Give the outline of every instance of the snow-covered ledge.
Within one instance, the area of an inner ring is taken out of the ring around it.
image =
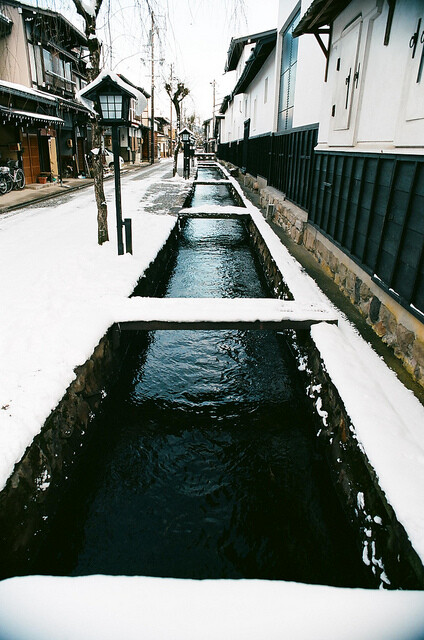
[[[424,592],[348,589],[275,581],[247,580],[187,580],[135,577],[92,576],[77,578],[58,578],[33,576],[3,581],[0,585],[0,627],[2,640],[95,640],[172,640],[346,640],[419,640],[424,626]]]
[[[424,563],[424,408],[419,401],[398,379],[393,371],[388,368],[371,346],[362,339],[355,328],[329,300],[288,251],[264,219],[260,211],[246,198],[237,181],[223,168],[224,172],[239,194],[295,300],[306,300],[313,304],[323,305],[333,309],[338,319],[337,326],[321,324],[311,328],[311,333],[319,352],[352,422],[356,438],[374,470],[381,488],[408,536],[422,563]]]

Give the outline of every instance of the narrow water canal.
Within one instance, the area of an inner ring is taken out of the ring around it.
[[[317,448],[313,433],[312,416],[300,383],[295,363],[284,338],[270,331],[227,331],[154,331],[134,349],[117,384],[105,402],[100,416],[96,419],[95,433],[83,452],[69,491],[54,522],[37,570],[52,574],[79,575],[100,573],[198,578],[265,578],[348,586],[367,586],[362,564],[330,482],[328,470]],[[184,226],[179,250],[165,296],[174,297],[262,297],[270,295],[249,247],[249,241],[242,221],[191,219]]]

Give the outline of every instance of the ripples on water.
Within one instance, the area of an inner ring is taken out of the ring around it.
[[[129,574],[200,578],[269,578],[354,586],[361,584],[361,570],[352,553],[353,544],[332,491],[326,467],[317,452],[312,433],[311,419],[288,347],[274,332],[235,331],[158,331],[149,335],[147,349],[134,350],[96,425],[97,435],[88,445],[71,494],[55,524],[44,565],[48,572],[78,575],[92,573]],[[241,221],[195,220],[186,224],[178,258],[167,291],[166,296],[265,296]]]

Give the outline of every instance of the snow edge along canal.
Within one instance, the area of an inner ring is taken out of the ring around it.
[[[316,326],[312,332],[312,338],[339,397],[346,410],[346,428],[369,463],[370,471],[381,488],[383,501],[392,507],[420,558],[416,569],[418,573],[422,570],[421,562],[424,557],[424,524],[422,520],[424,512],[422,449],[419,438],[419,426],[424,424],[423,409],[416,399],[407,391],[372,350],[356,333],[354,329],[323,295],[314,281],[305,274],[264,220],[260,211],[247,200],[234,179],[227,175],[225,180],[231,183],[244,205],[243,214],[251,217],[250,231],[256,235],[255,243],[266,256],[268,275],[278,298],[284,293],[278,287],[282,275],[294,300],[306,300],[310,303],[331,308],[337,316],[339,325],[331,329],[324,323]],[[364,562],[369,564],[380,584],[388,584],[384,563],[376,551],[373,529],[380,527],[381,514],[369,512],[368,498],[362,488],[350,484],[348,490],[351,507],[360,517],[362,533]],[[14,493],[18,484],[32,483],[36,491],[36,501],[42,501],[47,494],[52,479],[43,450],[33,445],[28,451],[27,461],[17,467],[9,480]],[[98,336],[114,323],[116,308],[127,300],[118,286],[113,297],[102,300],[103,327]],[[325,432],[328,415],[322,383],[310,383],[310,394],[322,419]],[[73,436],[65,421],[61,435],[70,444]],[[115,330],[109,328],[102,340],[107,336],[107,343],[113,346],[116,336]],[[84,373],[86,384],[91,385],[90,376],[95,367],[91,356],[87,361],[90,371],[89,377]],[[56,456],[54,439],[50,439],[48,448],[52,456]],[[108,353],[110,348],[101,343],[95,348],[102,353]],[[169,226],[169,234],[175,227],[176,219],[172,218],[164,227]],[[369,371],[378,371],[378,379],[371,382]],[[397,472],[397,459],[403,461],[402,471]],[[333,444],[333,436],[328,431],[328,443]],[[85,419],[89,419],[89,408],[85,407]],[[299,353],[299,362],[307,356]],[[33,468],[39,468],[39,473],[33,474]],[[101,387],[92,396],[103,392]],[[389,443],[388,449],[384,446],[387,438]],[[356,370],[356,378],[350,374]]]

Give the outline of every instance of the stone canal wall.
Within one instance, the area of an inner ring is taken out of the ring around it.
[[[317,436],[322,450],[328,461],[334,485],[347,517],[355,531],[357,543],[361,551],[363,562],[367,566],[376,586],[380,587],[410,589],[422,589],[424,585],[424,568],[420,559],[413,548],[406,533],[380,487],[375,473],[367,458],[366,454],[356,439],[355,432],[340,396],[325,368],[318,351],[309,335],[297,336],[292,335],[289,339],[299,364],[307,393],[316,409]]]
[[[4,489],[0,494],[0,578],[19,573],[21,568],[23,573],[28,573],[27,553],[31,545],[31,557],[34,557],[35,540],[42,538],[50,517],[54,512],[67,478],[85,438],[89,437],[91,421],[117,375],[131,343],[131,332],[120,335],[119,328],[113,327],[101,339],[90,358],[83,364],[75,369],[76,376],[58,405],[52,412],[41,431],[35,438],[21,460],[16,466]],[[154,296],[168,275],[178,241],[178,223],[176,218],[175,227],[163,248],[138,282],[134,295]]]
[[[302,376],[305,392],[311,400],[316,420],[316,435],[329,465],[336,491],[355,535],[358,548],[369,571],[370,583],[376,587],[419,589],[424,588],[424,566],[412,546],[406,533],[380,488],[376,475],[356,437],[354,430],[341,398],[327,371],[318,351],[308,332],[291,332],[285,332],[285,337],[289,342]],[[269,286],[276,296],[285,299],[293,299],[256,225],[251,220],[248,226],[252,244],[262,265]]]
[[[248,174],[237,178],[243,185],[258,192],[261,207],[266,210],[269,220],[280,226],[295,243],[302,245],[313,254],[322,269],[338,286],[343,293],[357,308],[380,339],[389,346],[408,372],[418,384],[424,388],[424,323],[407,310],[388,294],[358,265],[317,229],[308,223],[307,212],[285,199],[284,194],[267,185],[263,178],[254,178]]]

